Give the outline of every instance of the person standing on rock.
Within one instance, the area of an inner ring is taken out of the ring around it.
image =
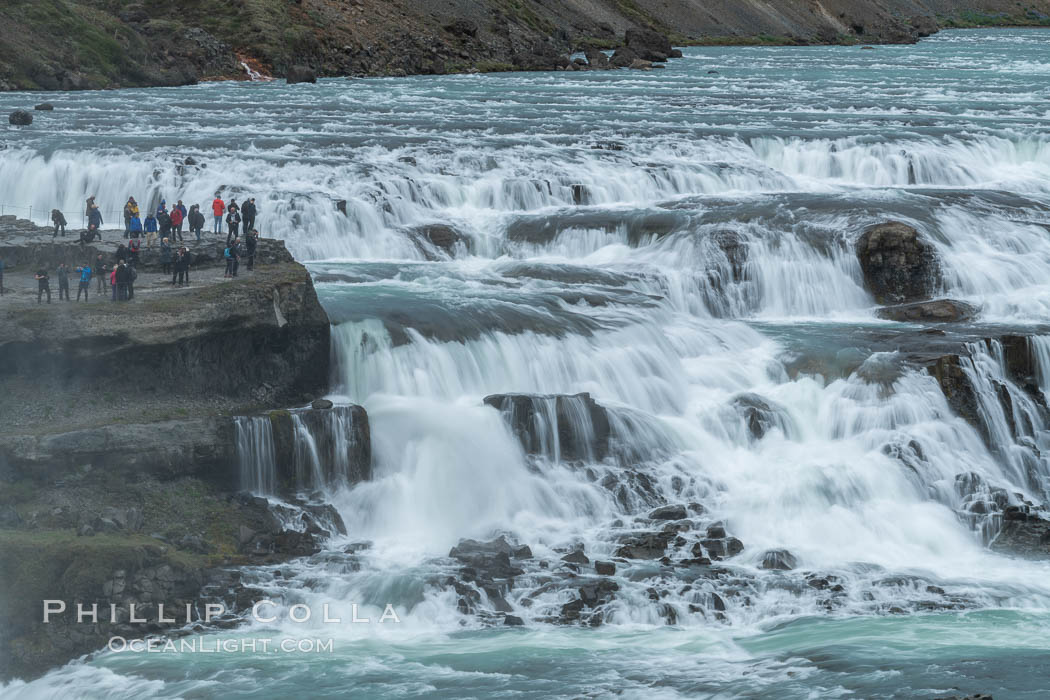
[[[191,206],[188,216],[189,229],[191,234],[195,234],[198,244],[202,238],[202,230],[205,223],[204,215],[200,211],[200,206],[195,204]]]
[[[115,265],[111,268],[109,276],[111,289],[112,293],[112,297],[111,301],[116,303],[117,299],[117,275],[118,265]]]
[[[137,237],[132,237],[129,241],[127,251],[128,261],[133,265],[137,265],[139,262],[140,246],[140,239]]]
[[[137,279],[137,271],[135,266],[129,263],[127,265],[128,275],[126,300],[131,301],[134,297],[134,283]]]
[[[170,238],[172,235],[172,221],[170,216],[166,210],[160,210],[157,214],[157,219],[160,231],[160,236],[163,238]]]
[[[86,199],[85,219],[89,219],[91,214],[92,209],[94,208],[95,204],[96,195],[93,195]]]
[[[186,249],[184,247],[179,249],[176,253],[173,266],[173,275],[171,285],[175,287],[176,283],[180,288],[185,284],[186,272],[188,266],[187,261]]]
[[[133,239],[136,240],[140,238],[143,232],[143,225],[137,213],[134,213],[131,217],[128,223],[128,233],[129,239]]]
[[[217,192],[216,196],[212,203],[212,207],[214,219],[214,224],[213,233],[217,234],[221,233],[223,217],[225,210],[225,204]]]
[[[246,201],[241,209],[243,232],[246,234],[254,228],[255,220],[258,214],[254,196]]]
[[[47,299],[47,303],[51,304],[51,293],[49,285],[49,277],[47,271],[44,269],[40,269],[35,276],[35,278],[38,282],[38,304],[40,304],[43,296],[46,292]]]
[[[235,200],[231,199],[230,203],[227,208],[228,213],[226,219],[228,225],[227,244],[228,246],[231,240],[238,237],[241,220],[241,214]]]
[[[166,274],[171,271],[172,253],[172,248],[169,241],[166,237],[162,239],[160,246],[160,261],[162,268],[162,273]]]
[[[94,274],[98,281],[97,284],[97,292],[99,296],[104,296],[105,292],[106,265],[105,264],[103,255],[99,254],[96,258],[94,265]]]
[[[224,254],[226,261],[226,271],[224,275],[225,278],[235,278],[237,275],[237,270],[239,266],[239,260],[238,251],[239,239],[235,236],[225,249]]]
[[[182,233],[182,228],[184,215],[177,205],[172,210],[170,215],[172,231],[172,239],[173,241],[177,240],[181,242],[183,240]]]
[[[53,209],[51,215],[51,219],[54,225],[53,239],[58,236],[60,229],[63,237],[65,237],[66,233],[65,228],[67,224],[66,220],[62,212],[57,209]]]
[[[130,237],[132,229],[131,226],[132,220],[139,217],[140,213],[137,203],[133,197],[129,196],[128,200],[124,207],[125,233],[125,238]]]
[[[77,300],[79,303],[81,294],[83,294],[85,302],[87,302],[89,293],[91,277],[92,277],[92,268],[86,264],[85,266],[77,267],[76,270],[80,275]]]
[[[126,261],[121,260],[118,264],[115,270],[116,295],[117,301],[127,301],[129,298],[129,292],[128,288],[131,278],[130,269],[127,265]]]
[[[63,298],[67,301],[70,301],[69,273],[69,266],[64,262],[59,265],[57,270],[59,285],[59,296],[60,302]]]
[[[245,253],[247,261],[246,269],[253,272],[259,234],[257,230],[252,229],[247,236],[245,242]]]
[[[158,223],[156,217],[151,213],[145,218],[145,227],[147,246],[148,249],[152,250],[154,242],[156,242],[158,230]]]

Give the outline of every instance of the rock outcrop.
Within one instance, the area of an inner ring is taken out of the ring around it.
[[[667,36],[653,30],[644,28],[631,28],[625,32],[625,46],[634,52],[638,59],[655,62],[666,62],[673,51],[670,40]]]
[[[941,273],[935,248],[919,234],[915,228],[900,222],[893,221],[868,227],[862,234],[856,243],[856,253],[863,273],[866,286],[878,302],[884,304],[913,302],[928,299],[941,284]]]
[[[302,66],[292,66],[286,70],[285,76],[287,84],[308,83],[316,83],[317,79],[316,73],[312,69]]]
[[[972,305],[965,302],[949,299],[931,300],[883,307],[877,310],[876,314],[879,318],[903,322],[932,323],[953,323],[971,321],[977,317],[978,309]]]

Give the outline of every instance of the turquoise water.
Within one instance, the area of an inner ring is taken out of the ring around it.
[[[992,553],[986,546],[999,522],[966,515],[973,499],[1001,487],[1011,501],[1047,502],[1050,434],[1036,401],[1011,384],[1015,404],[1034,416],[1031,436],[990,428],[991,445],[949,408],[937,384],[908,358],[1004,329],[1035,336],[1042,393],[1050,392],[1050,40],[1038,30],[945,31],[914,46],[693,48],[660,71],[322,80],[317,85],[233,84],[40,96],[0,94],[0,109],[47,99],[57,106],[28,129],[9,129],[0,156],[0,203],[6,212],[79,211],[87,192],[116,212],[124,199],[208,202],[216,191],[260,200],[260,225],[308,263],[333,324],[333,400],[363,404],[370,414],[375,458],[373,481],[327,493],[351,532],[319,557],[244,574],[279,604],[394,606],[402,622],[394,625],[264,625],[189,640],[332,639],[332,649],[317,653],[102,653],[0,691],[13,698],[409,697],[924,698],[980,692],[1008,698],[1044,698],[1049,685],[1050,565]],[[943,294],[979,305],[978,321],[941,337],[877,319],[851,246],[865,226],[893,217],[916,226],[932,241],[945,267]],[[675,551],[669,564],[622,561],[613,577],[618,589],[595,628],[557,624],[558,611],[597,575],[560,565],[561,555],[581,545],[592,560],[612,558],[620,537],[654,528],[645,515],[659,504],[703,503],[685,540],[720,521],[745,547],[719,567],[694,567]],[[525,454],[484,396],[502,392],[589,394],[612,412],[618,454],[581,465]],[[459,567],[445,555],[461,538],[499,535],[530,546],[535,554],[503,596],[522,628],[505,628],[494,600],[481,596],[481,612],[464,614],[446,581]],[[756,393],[776,409],[778,425],[759,439],[749,434],[733,402]],[[1002,372],[994,351],[974,346],[971,371],[995,402]],[[420,237],[419,227],[436,224],[455,228],[459,241],[449,252]],[[771,549],[788,549],[799,562],[793,571],[772,572],[758,566]],[[728,229],[747,254],[735,264],[720,246]],[[977,474],[984,492],[961,491],[959,476]],[[342,546],[362,539],[374,543],[364,554],[344,554]]]

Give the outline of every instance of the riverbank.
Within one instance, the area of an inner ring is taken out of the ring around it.
[[[942,28],[992,26],[1050,26],[1050,0],[1035,0],[1022,7],[1004,0],[981,0],[976,3],[947,0],[892,0],[877,4],[853,0],[835,0],[807,5],[788,0],[777,0],[759,5],[723,1],[700,6],[684,0],[572,0],[556,3],[457,0],[440,6],[406,0],[358,0],[339,4],[316,0],[291,3],[274,0],[246,3],[197,2],[105,4],[87,0],[56,0],[44,3],[16,0],[0,10],[0,90],[63,90],[182,85],[214,79],[247,79],[250,73],[282,77],[300,65],[321,76],[372,76],[553,69],[553,65],[536,65],[535,56],[620,46],[628,29],[650,29],[670,36],[676,45],[911,43]],[[71,49],[76,61],[62,53]]]

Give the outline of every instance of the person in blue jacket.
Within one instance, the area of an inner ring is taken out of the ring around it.
[[[88,265],[77,267],[76,271],[80,273],[77,301],[79,302],[82,292],[86,303],[88,300],[88,296],[92,274],[92,268]]]
[[[101,227],[103,224],[103,219],[100,210],[97,205],[93,204],[89,212],[88,219],[89,228],[93,225],[101,238]]]
[[[156,242],[158,229],[158,223],[156,217],[151,213],[145,218],[145,227],[147,247],[148,249],[152,250],[153,244]]]

